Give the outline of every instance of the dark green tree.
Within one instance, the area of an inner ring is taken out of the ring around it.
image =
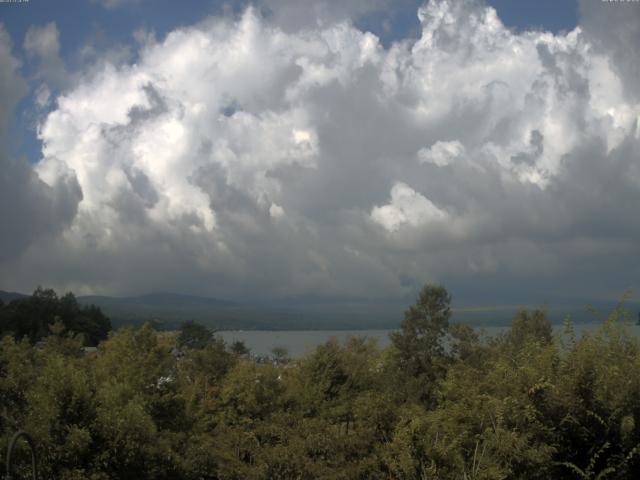
[[[180,328],[180,332],[176,342],[178,348],[201,349],[207,346],[212,341],[213,337],[213,332],[203,325],[194,321],[188,320],[183,323]]]
[[[236,340],[231,344],[230,349],[232,353],[240,357],[247,356],[249,355],[250,351],[250,350],[242,340]]]
[[[396,378],[400,380],[406,388],[406,394],[412,398],[431,405],[434,400],[435,382],[443,377],[446,371],[446,355],[444,342],[449,326],[451,296],[443,286],[427,284],[422,289],[415,304],[405,312],[405,317],[398,332],[392,332],[390,336],[394,349],[395,365],[397,373]]]
[[[93,346],[106,339],[111,327],[111,323],[108,317],[96,306],[80,306],[72,293],[68,293],[59,298],[54,290],[38,287],[30,297],[15,299],[1,309],[0,320],[0,333],[13,335],[17,340],[26,337],[32,343],[36,343],[50,334],[49,326],[60,319],[66,332],[73,334],[81,334],[84,338],[84,345]]]

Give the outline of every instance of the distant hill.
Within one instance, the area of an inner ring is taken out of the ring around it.
[[[218,330],[322,330],[383,329],[397,328],[402,320],[404,312],[412,302],[404,299],[330,298],[308,297],[241,303],[205,297],[163,293],[124,298],[91,296],[78,298],[81,303],[92,303],[102,308],[111,318],[114,324],[140,323],[149,320],[159,320],[166,329],[177,328],[184,320],[195,320]],[[617,301],[591,301],[575,299],[551,305],[494,305],[453,307],[451,320],[477,326],[509,325],[517,312],[523,308],[533,309],[544,308],[552,323],[561,323],[568,317],[576,324],[602,320],[615,308]],[[631,312],[633,322],[640,307],[639,302],[628,302],[624,306]]]
[[[6,303],[11,301],[17,299],[28,297],[28,295],[23,294],[15,292],[9,292],[0,290],[0,300],[1,300]]]
[[[97,305],[102,303],[107,304],[124,304],[141,306],[168,307],[185,307],[189,308],[200,307],[230,307],[239,305],[235,302],[215,298],[171,293],[153,293],[151,294],[132,297],[87,296],[81,296],[77,298],[84,303],[92,303]]]
[[[238,306],[235,302],[215,298],[171,293],[154,293],[145,295],[128,297],[94,296],[78,296],[78,301],[83,304],[92,304],[98,306],[109,315],[116,326],[131,323],[136,324],[151,320],[160,321],[166,328],[174,328],[185,320],[196,320],[213,325],[226,324],[231,320],[228,310]]]
[[[399,327],[405,310],[414,302],[408,299],[348,298],[307,296],[241,303],[217,298],[171,293],[154,293],[145,295],[126,297],[96,296],[79,296],[78,303],[85,305],[94,304],[102,309],[111,320],[114,327],[130,324],[140,324],[152,320],[158,321],[164,329],[175,329],[186,320],[195,320],[217,330],[334,330],[389,329]],[[452,321],[478,326],[509,325],[516,312],[523,308],[545,308],[552,323],[560,323],[568,317],[575,323],[599,321],[606,317],[616,305],[616,301],[593,301],[578,299],[559,299],[552,305],[537,304],[527,305],[487,305],[455,306],[452,310]],[[640,308],[639,302],[626,302],[625,307],[631,312],[631,319],[635,324]],[[28,296],[20,293],[0,291],[0,298],[5,302]],[[587,304],[593,307],[591,311],[586,308]]]
[[[111,319],[114,326],[129,324],[138,324],[151,320],[159,321],[165,329],[175,329],[185,320],[194,320],[218,330],[304,330],[396,328],[402,316],[403,306],[399,304],[377,304],[373,301],[352,299],[343,300],[331,299],[308,301],[304,299],[290,299],[241,303],[214,298],[170,293],[156,293],[133,297],[87,296],[77,297],[81,304],[93,304],[101,308]]]

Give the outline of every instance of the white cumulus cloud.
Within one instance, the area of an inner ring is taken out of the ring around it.
[[[441,167],[449,165],[453,161],[460,157],[464,152],[464,146],[458,141],[438,141],[429,148],[421,148],[418,152],[418,158],[421,163],[430,163]]]
[[[373,208],[371,212],[371,218],[383,227],[390,232],[395,232],[404,225],[415,226],[413,227],[424,225],[432,221],[446,218],[446,213],[433,204],[430,200],[414,190],[405,183],[399,182],[392,187],[390,194],[391,198],[389,204]]]

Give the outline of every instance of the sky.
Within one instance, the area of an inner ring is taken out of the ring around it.
[[[132,295],[164,291],[238,299],[305,297],[405,298],[428,282],[444,284],[462,303],[552,302],[564,298],[616,299],[629,289],[640,290],[640,1],[381,0],[258,0],[251,2],[136,0],[32,1],[0,4],[0,289],[27,292],[40,285],[81,294]]]

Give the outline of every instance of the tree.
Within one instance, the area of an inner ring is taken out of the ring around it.
[[[280,364],[286,364],[289,360],[289,352],[287,348],[283,346],[274,346],[271,350],[275,363]]]
[[[106,339],[111,327],[111,323],[108,317],[97,307],[93,305],[81,307],[72,293],[68,293],[59,298],[54,290],[38,287],[30,297],[22,298],[13,300],[1,310],[0,321],[0,333],[11,333],[16,339],[27,337],[31,343],[35,343],[50,334],[49,325],[59,320],[63,323],[65,332],[83,335],[85,345],[94,346]]]
[[[526,308],[517,313],[513,320],[511,328],[507,335],[507,339],[513,346],[521,347],[525,341],[530,340],[538,341],[543,344],[548,344],[552,342],[553,337],[553,333],[551,324],[543,310],[537,309],[529,312]]]
[[[399,332],[392,332],[390,336],[395,352],[396,367],[404,383],[407,387],[407,394],[427,403],[431,403],[433,399],[434,382],[438,379],[443,377],[446,371],[445,363],[446,355],[443,342],[449,326],[451,296],[443,286],[427,284],[422,289],[415,304],[407,310]]]
[[[232,353],[239,357],[241,357],[249,355],[250,351],[250,350],[242,340],[236,340],[231,344],[230,349]]]
[[[202,349],[203,348],[210,343],[213,338],[213,333],[203,325],[194,321],[189,320],[183,323],[180,328],[180,333],[176,341],[178,348]]]
[[[211,412],[219,395],[223,378],[238,360],[233,354],[227,351],[224,341],[221,337],[215,336],[211,342],[203,349],[190,350],[178,364],[178,369],[181,393],[185,397],[194,417],[198,417],[200,427],[206,426],[207,421],[202,418]]]

